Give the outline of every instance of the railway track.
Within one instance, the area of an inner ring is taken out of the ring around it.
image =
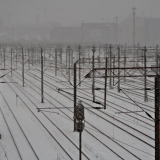
[[[98,141],[104,145],[107,149],[112,151],[113,153],[117,155],[117,157],[120,157],[118,158],[123,159],[121,156],[116,153],[106,145],[101,141],[97,139],[97,141]],[[96,138],[93,134],[92,136],[96,139]],[[92,134],[88,131],[88,132],[90,135]],[[24,92],[26,91],[23,91],[23,89],[20,90]],[[36,108],[38,107],[37,105]],[[26,93],[22,93],[24,94]],[[53,103],[52,105],[54,105]],[[68,118],[70,118],[69,116]],[[9,77],[8,76],[8,78],[9,78]],[[10,78],[10,80],[11,80],[11,79]],[[14,85],[15,85],[15,84],[14,83]],[[19,87],[19,89],[20,89],[20,88]],[[34,103],[34,102],[33,101],[33,103]]]
[[[61,140],[61,145],[58,141],[53,134],[53,132],[51,133],[50,129],[47,128],[34,113],[24,101],[24,100],[19,97],[21,100],[32,114],[45,129],[48,133],[55,141],[54,143],[57,143],[61,148],[64,151],[65,155],[66,156],[62,155],[63,157],[61,158],[68,157],[67,159],[75,159],[73,152],[72,155],[73,154],[72,156],[70,152],[70,154],[65,150],[69,150],[68,149],[67,147],[64,148],[62,144],[63,144]],[[75,148],[74,150],[75,147],[77,150],[78,151],[80,149],[70,140],[71,144],[69,145],[68,143],[68,147],[69,147],[73,148],[73,150],[74,152]],[[83,153],[82,152],[83,156],[82,154],[83,159],[90,159]],[[13,116],[16,118],[16,116],[14,114],[11,109],[9,105],[7,104],[7,105],[11,111]],[[25,131],[23,131],[23,129],[19,123],[17,119],[16,120],[16,121],[19,125],[21,127],[21,129],[25,135]],[[11,84],[10,87],[13,91],[13,93],[14,91],[16,95],[17,94],[16,90],[11,87]],[[65,135],[61,130],[61,133],[58,132],[57,135],[63,134],[63,136]],[[55,128],[57,128],[57,127],[52,121],[52,129],[54,124]],[[32,146],[30,142],[30,146],[34,151],[33,144]],[[6,98],[5,101],[7,103]],[[56,133],[54,130],[54,134]],[[25,136],[26,138],[28,137],[26,136]],[[4,100],[4,95],[3,98]],[[78,154],[78,152],[77,151],[77,154]]]
[[[108,100],[107,99],[107,103],[113,104],[112,105],[112,106],[108,106],[113,108],[116,109],[116,113],[117,112],[122,110],[118,109],[117,109],[114,107],[113,107],[114,104],[117,108],[118,105],[118,107],[128,111],[132,111],[131,110],[127,110],[127,109],[117,104],[115,104],[112,102]],[[117,94],[115,93],[111,93],[109,90],[109,94],[107,94],[118,99],[125,101],[126,100],[119,98],[119,96],[120,95],[114,96]],[[56,79],[57,80],[55,81],[59,81],[59,79],[57,79],[56,78],[49,75],[50,74],[45,74],[45,76],[49,76],[47,77],[54,79],[52,80]],[[151,120],[145,116],[145,117],[141,115],[140,116],[145,118],[146,119]],[[131,104],[135,105],[135,104],[128,101],[125,102],[129,102],[129,104]],[[88,93],[91,94],[89,92],[85,91],[87,92],[87,96],[86,93],[84,93],[87,97]],[[98,96],[96,97],[100,98],[102,101],[102,98]],[[87,87],[91,87],[89,84]],[[69,85],[66,87],[71,87]],[[154,112],[150,110],[149,110],[148,111]],[[139,115],[137,112],[136,115]],[[66,86],[66,83],[62,83],[65,84]],[[136,117],[131,116],[134,118]],[[125,97],[121,96],[120,97],[124,97],[123,98]],[[148,110],[146,108],[143,109],[145,109]],[[143,108],[142,105],[141,107]],[[140,118],[139,120],[141,121]],[[80,90],[79,92],[81,92]],[[145,103],[144,105],[146,105]]]
[[[53,79],[53,77],[52,78],[53,81],[55,79],[58,80],[58,79],[55,78]],[[52,86],[55,86],[50,83]],[[47,75],[44,75],[47,76]],[[56,85],[55,88],[56,88]],[[82,93],[85,94],[85,93]],[[88,95],[85,95],[88,96]],[[107,101],[107,102],[109,102]],[[153,127],[155,127],[153,126]],[[32,75],[33,76],[33,75]],[[33,77],[34,78],[34,77]],[[115,105],[115,104],[114,104]],[[119,111],[120,111],[120,110]],[[146,118],[146,117],[145,117]],[[149,119],[150,120],[150,119]]]
[[[30,85],[29,80],[26,81],[29,81],[25,84],[29,84],[27,85],[31,87],[32,85],[32,90],[38,90],[34,88],[37,86],[32,84],[31,83]],[[50,97],[48,93],[48,90],[47,92],[46,90],[45,95],[47,95],[47,97]],[[47,86],[50,87],[54,85],[51,83]],[[49,99],[49,98],[44,99],[46,100],[50,103],[51,103]],[[83,92],[81,93],[84,94],[88,95],[89,91],[88,93],[86,92],[87,93]],[[71,100],[73,99],[70,97],[66,97]],[[113,126],[117,126],[113,123],[112,124]],[[97,130],[97,128],[94,128],[94,126],[91,127]],[[47,85],[48,82],[47,81],[45,85]],[[87,102],[84,103],[88,105],[90,104],[87,104]],[[94,112],[91,114],[96,114]],[[62,95],[67,96],[65,94]],[[114,119],[114,121],[118,121],[116,120]],[[7,78],[9,78],[8,75]],[[52,105],[54,105],[53,102]],[[103,119],[102,116],[101,119]],[[87,122],[88,124],[90,123],[88,122]],[[98,131],[101,132],[101,130]],[[124,97],[121,99],[122,100]],[[15,83],[14,85],[16,85]],[[141,116],[140,114],[139,116]],[[138,156],[137,158],[139,158]],[[15,77],[15,74],[14,75]],[[53,77],[52,78],[53,80]],[[53,91],[53,88],[52,89]],[[52,98],[53,100],[53,97]],[[103,135],[103,132],[102,133]]]
[[[23,129],[19,123],[17,119],[13,113],[8,103],[7,102],[7,101],[1,92],[0,91],[0,95],[4,101],[6,105],[5,106],[0,108],[1,112],[6,123],[13,140],[16,148],[19,155],[20,159],[25,159],[27,160],[29,156],[32,160],[37,159],[39,160],[40,159],[37,154],[33,147],[32,146]],[[21,133],[23,134],[18,133],[20,134],[16,135],[18,137],[14,137],[14,134],[16,133],[12,133],[13,127],[10,126],[12,125],[11,124],[7,122],[8,117],[7,119],[6,117],[7,115],[5,114],[7,114],[13,117],[16,123],[13,123],[16,128],[21,130]],[[25,139],[27,143],[26,145],[26,143],[22,143],[24,148],[28,149],[29,151],[30,149],[30,154],[28,154],[25,150],[24,152],[20,146],[20,141],[18,141],[18,138],[21,138],[22,135],[23,139],[25,138]],[[4,113],[6,109],[4,108],[7,108],[7,111],[8,112]],[[29,147],[27,145],[28,143]],[[10,129],[11,128],[12,128],[12,130]]]

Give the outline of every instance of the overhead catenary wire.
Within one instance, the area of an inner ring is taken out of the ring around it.
[[[131,98],[120,88],[120,92],[121,90],[130,100],[136,104],[136,106],[137,106],[144,112],[145,112],[148,117],[155,121],[155,119],[146,111],[140,106]]]
[[[114,140],[124,144],[139,151],[149,155],[155,157],[155,156],[140,149],[138,149],[138,148],[128,144],[119,140],[109,136],[110,138]],[[84,126],[87,128],[94,131],[99,133],[102,134],[102,133],[96,130],[90,128],[90,127]]]
[[[87,100],[97,104],[104,105],[102,103],[98,101],[94,101],[90,99],[83,97],[77,95],[77,97],[79,97]],[[74,94],[67,92],[61,89],[57,88],[58,92],[61,91],[70,95],[74,96]]]

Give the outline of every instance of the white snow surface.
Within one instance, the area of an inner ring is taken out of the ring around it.
[[[14,71],[12,76],[9,74],[2,78],[1,81],[12,82],[19,82],[17,83],[0,83],[0,132],[1,136],[0,143],[0,160],[38,160],[66,160],[70,159],[77,160],[79,159],[79,132],[73,132],[73,96],[63,92],[58,92],[55,88],[60,88],[65,91],[73,94],[73,88],[62,75],[58,74],[56,78],[54,75],[54,70],[46,70],[44,74],[44,103],[41,103],[41,90],[40,73],[36,70],[28,70],[26,65],[25,76],[25,87],[22,87],[21,67]],[[132,101],[128,99],[122,92],[118,93],[116,88],[110,89],[107,85],[107,109],[96,110],[91,108],[92,107],[101,106],[92,102],[91,85],[91,79],[87,79],[77,90],[78,99],[81,99],[85,108],[85,127],[82,133],[82,159],[99,160],[116,160],[120,159],[131,160],[139,159],[146,160],[154,160],[154,122],[143,112],[123,114],[116,114],[116,112],[141,111],[139,107],[135,106]],[[144,102],[142,97],[134,95],[126,92],[128,95],[138,102],[140,106],[154,117],[154,93],[148,93],[148,95],[153,97],[153,100],[149,100],[148,102]],[[104,92],[96,91],[96,100],[103,102]],[[55,107],[59,109],[50,109],[37,112],[37,108],[46,108],[49,107]],[[105,86],[97,82],[96,83],[96,87],[103,87]],[[1,71],[1,75],[6,73],[9,71]],[[137,90],[138,93],[143,96],[143,92]],[[123,82],[122,87],[127,87]],[[86,90],[82,88],[90,88],[90,90]],[[104,82],[103,78],[98,80]],[[68,96],[70,99],[66,98],[64,95]],[[121,96],[121,100],[117,98]],[[137,83],[137,89],[139,86]]]

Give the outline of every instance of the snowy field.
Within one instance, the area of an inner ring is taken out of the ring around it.
[[[13,66],[14,70],[11,77],[10,66],[10,60],[6,61],[6,70],[0,70],[0,76],[7,74],[1,78],[1,82],[9,82],[7,83],[0,83],[0,132],[1,136],[0,143],[0,160],[70,160],[68,159],[79,160],[79,133],[73,131],[73,87],[66,78],[64,69],[57,71],[57,76],[55,76],[55,68],[50,65],[46,64],[45,68],[48,67],[44,73],[44,103],[41,103],[41,79],[40,64],[30,65],[30,69],[26,63],[25,68],[25,73],[24,88],[22,85],[22,64],[18,62],[16,66],[14,57],[13,60]],[[109,79],[108,77],[107,86],[107,103],[106,110],[103,109],[97,110],[91,107],[102,107],[104,106],[92,102],[92,79],[85,79],[77,89],[77,101],[82,100],[85,110],[85,127],[82,133],[82,159],[99,160],[117,160],[121,159],[128,160],[134,160],[138,159],[145,160],[153,160],[155,157],[155,142],[154,121],[143,112],[141,108],[148,113],[154,118],[154,91],[148,91],[148,102],[144,102],[144,83],[142,78],[126,78],[127,81],[121,80],[121,87],[123,92],[117,92],[117,86],[113,86],[113,89],[109,89]],[[104,99],[104,90],[100,90],[96,92],[96,100],[103,103]],[[95,87],[104,88],[104,79],[95,79]],[[147,84],[149,88],[154,86],[154,78],[148,78]],[[81,73],[82,75],[81,79],[83,80],[85,74],[89,72],[92,67],[86,67],[91,68]],[[52,108],[50,109],[42,109],[39,113],[37,108]],[[70,78],[71,83],[73,84],[73,73]],[[137,107],[133,101],[136,101],[138,105]],[[130,112],[128,113],[118,113],[120,112]],[[62,89],[58,92],[58,88]],[[115,83],[118,81],[115,78]]]

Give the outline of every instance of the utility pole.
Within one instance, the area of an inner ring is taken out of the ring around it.
[[[147,86],[147,73],[146,66],[147,68],[146,61],[146,54],[147,50],[145,45],[144,50],[144,101],[147,102],[148,101],[147,94],[147,88],[146,90]]]
[[[100,55],[101,53],[100,48],[100,44],[99,46],[99,50],[98,61],[98,65],[100,69]]]
[[[93,103],[95,100],[95,78],[94,65],[94,55],[96,50],[95,47],[93,47],[92,52],[93,52],[92,61],[92,69],[93,73],[92,84],[92,89],[93,99]]]
[[[30,49],[28,47],[28,68],[30,71]]]
[[[22,49],[22,74],[23,84],[23,88],[24,86],[24,57],[23,46]]]
[[[57,49],[55,49],[55,76],[57,76]]]
[[[120,47],[118,46],[117,50],[118,48],[118,92],[120,92]]]
[[[3,55],[4,61],[3,59],[4,65],[4,71],[5,69],[5,48],[3,49],[4,57]]]
[[[70,46],[68,46],[68,55],[69,53],[68,64],[69,65],[68,68],[69,68],[68,71],[69,81],[70,83],[70,69],[71,71],[70,66]]]
[[[68,52],[68,46],[66,49],[66,75],[68,72],[67,66],[68,68],[67,64],[67,60],[68,54],[67,56]]]
[[[62,67],[62,53],[63,51],[61,47],[60,50],[60,61]]]
[[[82,137],[82,132],[79,132],[79,160],[81,160],[81,149]]]
[[[107,85],[107,56],[105,59],[105,83],[104,96],[104,109],[106,109],[106,99]]]
[[[133,7],[132,9],[133,11],[133,49],[134,61],[134,65],[135,63],[135,19],[136,11],[135,13],[136,8]]]
[[[116,18],[116,46],[118,43],[118,17],[114,17]]]
[[[110,80],[109,85],[110,83],[110,89],[112,89],[112,74],[111,70],[112,64],[112,47],[110,43],[109,49],[110,51],[109,50],[110,54],[110,63],[109,61],[110,67]]]
[[[158,74],[155,78],[155,160],[160,160],[160,77]]]
[[[16,70],[17,68],[17,45],[16,47]]]
[[[31,52],[32,56],[32,66],[33,68],[34,58],[34,45],[32,48],[32,54]]]
[[[115,54],[113,57],[113,87],[114,85],[114,81],[115,71],[114,67],[115,69]]]
[[[125,43],[124,54],[124,68],[126,67],[126,45]],[[126,77],[125,76],[126,76],[126,72],[125,69],[124,70],[124,83],[126,81]]]
[[[108,57],[107,56],[108,47],[106,43],[105,48],[104,57]]]
[[[158,52],[159,46],[157,44],[156,49],[156,67],[160,66],[159,65],[158,63],[159,61],[158,62],[159,58]],[[156,75],[158,75],[159,69],[158,67],[156,70]]]
[[[12,76],[12,48],[11,50],[11,78]]]
[[[42,52],[43,54],[43,49],[41,47],[41,103],[44,103],[44,99],[43,90],[43,57]]]
[[[43,64],[45,68],[45,55],[46,51],[45,50],[45,46],[43,49],[44,55],[44,59],[43,57],[44,64]]]
[[[71,68],[73,68],[73,49],[69,50],[71,51]],[[71,73],[73,77],[73,70],[71,70]]]
[[[80,84],[81,80],[81,68],[80,70],[81,65],[80,61],[81,55],[81,48],[80,44],[78,49],[79,55],[79,86],[81,86],[81,82]]]
[[[137,50],[137,62],[136,66],[138,67],[138,58],[139,60],[138,56],[139,58],[139,53],[140,43],[138,41]]]
[[[74,87],[74,118],[73,116],[74,122],[74,131],[76,131],[76,104],[77,98],[76,100],[77,96],[77,84],[76,80],[77,82],[76,75],[76,68],[77,70],[76,65],[76,61],[74,64],[74,83],[73,81]]]

